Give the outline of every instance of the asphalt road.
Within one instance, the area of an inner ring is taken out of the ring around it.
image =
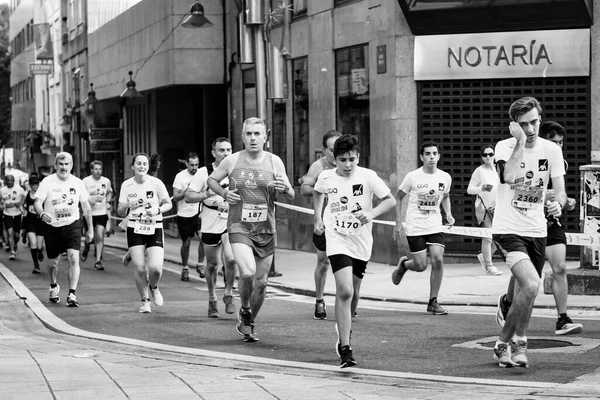
[[[48,277],[45,266],[41,275],[33,275],[29,253],[23,248],[16,261],[8,261],[8,254],[0,253],[0,260],[57,316],[72,326],[94,332],[172,345],[286,360],[338,365],[339,361],[334,351],[335,339],[333,298],[328,298],[329,321],[316,321],[312,318],[313,299],[271,290],[256,321],[256,331],[260,338],[258,343],[244,343],[235,330],[236,316],[225,314],[221,298],[222,290],[218,290],[221,319],[207,318],[207,293],[204,281],[181,282],[177,274],[165,271],[160,285],[165,301],[164,307],[153,306],[151,315],[137,312],[140,304],[131,269],[121,265],[120,256],[108,249],[104,258],[105,271],[94,271],[92,257],[82,265],[80,284],[77,292],[80,308],[66,308],[65,301],[68,291],[66,260],[62,260],[59,275],[61,304],[48,303]],[[378,309],[376,302],[370,302],[370,308],[360,308],[353,324],[352,345],[360,368],[465,377],[566,383],[595,370],[600,356],[600,348],[596,347],[584,353],[529,353],[531,367],[527,369],[500,369],[492,358],[493,339],[482,344],[487,350],[453,346],[477,339],[498,336],[499,330],[492,317],[493,309],[482,315],[481,309],[473,310],[474,314],[453,312],[446,316],[430,316],[422,310],[408,312],[401,303],[396,310]],[[560,337],[554,337],[554,318],[533,318],[528,333],[529,337],[549,337],[548,340],[530,340],[530,348],[564,345]],[[600,340],[600,321],[586,320],[584,333],[580,337]]]

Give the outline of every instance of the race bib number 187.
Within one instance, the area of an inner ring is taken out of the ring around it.
[[[251,204],[244,204],[242,210],[242,222],[263,222],[267,220],[267,212],[268,208],[266,204],[255,205]]]

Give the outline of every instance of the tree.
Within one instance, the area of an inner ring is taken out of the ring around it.
[[[10,14],[8,4],[0,4],[0,140],[3,145],[7,144],[11,138],[11,127],[10,74],[9,35],[9,22]]]

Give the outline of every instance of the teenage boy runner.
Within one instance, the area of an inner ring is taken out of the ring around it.
[[[427,312],[436,315],[444,315],[448,312],[439,304],[437,300],[443,277],[444,233],[446,229],[443,225],[440,206],[444,209],[448,224],[453,225],[455,221],[452,215],[449,194],[452,181],[449,174],[437,168],[440,157],[439,148],[434,141],[426,141],[421,145],[420,154],[423,166],[407,174],[399,187],[397,194],[396,213],[397,220],[394,235],[397,240],[404,230],[413,259],[403,256],[399,259],[398,266],[392,274],[392,281],[395,286],[399,284],[407,270],[422,272],[427,268],[427,251],[430,256],[432,265],[430,281],[430,292]],[[408,200],[405,225],[401,223],[402,200],[408,195]]]
[[[320,174],[314,187],[313,197],[314,219],[314,233],[318,235],[325,233],[327,245],[326,252],[330,261],[336,284],[336,300],[335,307],[337,339],[336,351],[341,360],[341,368],[356,366],[350,345],[351,317],[357,308],[361,283],[365,272],[367,263],[371,256],[373,242],[372,231],[372,220],[393,208],[396,202],[388,187],[374,171],[357,166],[359,161],[358,144],[357,137],[350,135],[343,135],[335,141],[334,152],[336,168],[324,171]],[[382,201],[375,208],[371,207],[373,194]],[[325,193],[328,197],[328,203],[322,215]]]

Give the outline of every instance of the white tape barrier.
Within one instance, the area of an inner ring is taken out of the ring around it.
[[[600,247],[600,235],[589,234],[585,233],[575,233],[565,232],[567,245],[590,247]],[[445,233],[464,236],[483,238],[492,238],[491,229],[487,228],[471,227],[448,226],[448,229]],[[305,208],[279,202],[275,202],[276,205],[284,208],[303,213],[313,215],[314,211],[311,209]],[[397,224],[393,221],[372,220],[373,223],[392,226]]]

